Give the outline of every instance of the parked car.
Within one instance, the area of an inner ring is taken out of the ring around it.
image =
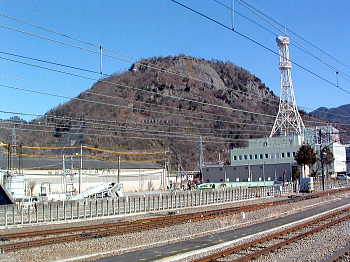
[[[350,177],[348,175],[344,174],[337,174],[336,179],[339,180],[350,180]]]
[[[19,207],[22,207],[22,209],[29,209],[29,206],[32,210],[32,208],[36,208],[38,202],[38,198],[36,197],[24,197],[20,203],[19,202]]]

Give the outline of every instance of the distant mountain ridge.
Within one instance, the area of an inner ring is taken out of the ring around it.
[[[335,108],[331,108],[321,107],[309,113],[313,116],[318,118],[325,119],[331,121],[345,123],[350,123],[350,104],[346,104]]]

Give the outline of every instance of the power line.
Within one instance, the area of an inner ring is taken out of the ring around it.
[[[206,106],[211,106],[232,111],[257,115],[262,116],[274,117],[276,116],[272,115],[260,113],[244,110],[228,107],[209,103],[205,102],[197,101],[192,99],[163,94],[143,89],[126,85],[125,85],[115,82],[104,80],[102,80],[90,77],[84,76],[78,74],[72,73],[66,71],[54,69],[46,67],[28,63],[21,61],[16,60],[3,57],[0,57],[0,59],[7,61],[18,63],[29,66],[47,70],[50,71],[64,74],[88,80],[92,80],[110,84],[114,86],[131,89],[136,90],[147,93],[156,94],[165,97],[182,101],[185,101],[200,104]]]
[[[316,45],[299,34],[295,32],[289,28],[283,25],[276,20],[270,16],[264,13],[260,10],[243,0],[237,0],[242,3],[251,9],[252,9],[259,13],[263,16],[267,18],[269,20],[278,25],[282,28],[284,28],[291,33],[303,41],[307,43],[311,46],[318,50],[322,53],[326,55],[331,58],[339,64],[342,65],[347,68],[350,69],[350,66],[345,64],[337,58],[321,48]]]
[[[83,69],[84,70],[88,72],[92,72],[95,73],[95,71]],[[74,67],[70,67],[73,69],[78,69],[78,68]],[[58,65],[62,65],[63,64],[59,64],[55,63]],[[79,68],[79,70],[81,70],[81,68]],[[183,77],[187,77],[189,76],[185,76]],[[13,29],[13,28],[12,27],[12,29]],[[59,40],[59,42],[60,42],[60,41]],[[266,103],[266,102],[265,101],[265,103]]]
[[[208,103],[194,100],[191,99],[165,95],[150,91],[138,88],[132,87],[109,81],[103,80],[98,81],[103,82],[121,87],[123,87],[140,90],[141,91],[154,93],[160,95],[177,99],[185,101],[189,101],[195,103],[221,108],[244,113],[248,113],[256,115],[263,116],[276,117],[273,115],[263,114],[244,110],[227,107],[222,106]],[[61,95],[21,88],[5,85],[0,85],[0,86],[21,91],[24,91],[39,94],[57,97],[74,100],[78,100],[87,102],[100,104],[123,108],[128,108],[130,109],[135,107],[112,104],[97,101],[78,98],[63,96]],[[98,80],[93,78],[84,76],[77,74],[64,71],[41,66],[28,63],[20,61],[2,57],[0,59],[1,59],[26,65],[43,69],[56,72],[61,73],[80,78],[92,80]],[[259,125],[248,123],[236,122],[228,121],[217,119],[210,119],[190,116],[182,115],[183,117],[188,118],[202,120],[227,123],[236,124],[252,125],[257,126]],[[142,108],[138,110],[162,114],[179,116],[179,114],[175,114]],[[321,123],[325,122],[305,120],[306,122]]]
[[[186,5],[175,0],[168,0],[176,4],[181,6],[186,9],[222,27],[228,30],[237,34],[242,37],[258,46],[259,46],[268,51],[274,54],[280,56],[277,52],[261,43],[254,39],[249,36],[242,33],[229,27],[215,19]],[[293,61],[289,59],[290,62],[296,66],[309,73],[315,77],[344,92],[350,95],[350,91],[339,86],[338,86],[329,80],[322,76],[316,73],[302,65]]]
[[[121,136],[106,134],[102,134],[84,133],[85,136],[94,136],[107,137],[111,137],[127,139],[148,140],[164,140],[167,138],[151,137],[145,137],[125,136]],[[217,141],[212,141],[208,140],[202,141],[206,143],[221,144],[227,144],[240,141],[248,141],[248,139],[237,139],[233,140],[230,140],[226,142],[222,141],[223,142]],[[54,133],[55,131],[42,130],[34,129],[26,129],[15,127],[16,130],[22,131],[39,132],[50,133]],[[198,143],[198,140],[193,140],[189,139],[185,140],[180,139],[176,139],[176,142],[191,142]],[[59,132],[62,134],[82,135],[81,134],[81,133]],[[0,128],[8,130],[12,130],[14,128],[12,127],[1,127],[0,125]],[[167,136],[170,137],[171,139],[171,136]]]
[[[78,42],[83,43],[96,48],[96,49],[100,50],[101,45],[97,43],[94,43],[84,40],[78,38],[68,34],[59,32],[40,25],[34,24],[15,17],[10,16],[0,13],[0,16],[5,17],[11,20],[37,28],[47,32],[55,34]],[[72,47],[77,48],[98,54],[101,52],[99,51],[89,50],[79,46],[73,45],[52,39],[45,36],[40,35],[29,32],[12,27],[4,25],[2,27],[6,29],[15,31],[35,37],[39,37],[39,38],[58,43]],[[204,83],[212,85],[213,84],[205,80],[187,75],[182,74],[176,71],[172,71],[168,69],[164,69],[157,66],[153,64],[139,62],[135,64],[141,65],[145,67],[149,68],[163,72],[179,76]],[[128,60],[113,56],[110,56],[104,53],[101,55],[111,58],[116,59],[120,61],[134,63],[134,61],[132,61],[133,57],[116,51],[109,48],[104,47],[104,51],[110,51],[124,56],[129,58]],[[237,92],[246,93],[241,91],[235,90]],[[214,78],[214,79],[221,80],[221,79]],[[101,74],[101,72],[98,73]]]
[[[30,32],[25,31],[17,28],[5,25],[0,25],[0,27],[10,30],[25,34],[42,39],[50,41],[61,44],[67,46],[80,49],[80,50],[84,50],[96,54],[100,54],[100,51],[93,50],[57,40],[44,36]],[[100,45],[96,44],[70,36],[66,34],[60,33],[56,31],[40,26],[12,17],[5,15],[1,15],[7,18],[17,21],[21,21],[21,23],[28,24],[32,26],[36,27],[48,32],[54,33],[61,36],[68,37],[69,39],[75,39],[75,40],[86,44],[89,43],[89,45],[100,48]],[[209,82],[201,79],[191,77],[191,76],[181,74],[151,65],[151,66],[145,63],[136,63],[165,73],[172,74],[204,83],[213,84]],[[296,65],[320,78],[320,76],[310,70],[305,68],[301,66],[296,63],[293,63]],[[103,56],[109,57],[115,59],[120,60],[125,62],[125,60],[122,60],[118,57],[110,55],[104,53]],[[279,54],[273,51],[273,50],[268,48],[264,46],[264,48],[269,50],[278,55]],[[248,37],[236,31],[234,31],[242,36],[247,38]],[[329,83],[333,83],[325,78],[322,80],[328,81]],[[217,22],[229,29],[231,29],[219,22]],[[251,41],[255,41],[259,46],[258,42],[250,38]],[[342,87],[336,86],[338,88],[342,90]],[[134,62],[129,60],[126,62]],[[240,90],[235,92],[241,92]],[[101,72],[98,73],[101,74]],[[262,46],[264,45],[259,45]]]
[[[32,90],[33,89],[22,88],[1,84],[0,84],[0,87],[21,91],[37,94],[49,96],[62,98],[71,100],[75,100],[83,102],[91,103],[108,106],[120,108],[124,108],[131,109],[134,107],[115,104],[108,103],[99,101],[86,99],[75,97],[70,97],[66,96],[47,92]],[[181,114],[170,113],[166,112],[147,109],[140,109],[141,111],[145,111],[153,113],[161,114],[166,115],[174,115],[178,117],[180,116],[185,118],[201,120],[208,121],[225,123],[234,124],[241,124],[255,126],[265,126],[266,124],[262,125],[250,123],[245,123],[239,122],[229,121],[218,119],[214,119],[198,117],[190,116],[185,115]]]
[[[162,130],[157,130],[137,128],[122,127],[118,128],[109,128],[105,127],[103,128],[97,127],[91,126],[93,127],[84,127],[84,130],[103,131],[110,131],[117,132],[115,131],[124,132],[134,132],[151,133],[149,134],[157,133],[174,134],[174,137],[195,137],[199,138],[201,136],[213,137],[215,138],[224,139],[220,136],[230,135],[228,136],[244,136],[249,135],[247,136],[258,135],[263,135],[259,132],[243,133],[207,133],[191,134],[180,132],[174,132]],[[11,121],[0,121],[0,124],[6,124],[13,125],[15,124],[24,126],[37,127],[53,128],[57,127],[57,125],[53,123],[54,124],[47,124],[25,123],[18,123]],[[77,125],[70,125],[71,130],[72,129],[78,128],[81,126]],[[79,134],[84,135],[84,132]],[[266,130],[265,133],[267,132]]]
[[[242,0],[237,0],[242,3],[241,4],[257,16],[259,17],[276,29],[278,32],[283,34],[285,33],[283,29],[284,27],[283,25],[265,14],[263,12],[244,1]],[[341,72],[343,77],[347,79],[349,82],[350,78],[350,75],[344,72],[342,72],[337,68],[333,66],[326,62],[318,56],[317,56],[310,51],[301,44],[294,40],[291,44],[291,45],[296,47],[305,53],[309,55],[323,64],[334,71],[334,73],[337,72]],[[253,20],[249,20],[249,21],[259,26],[267,31],[272,34],[276,36],[276,34],[272,31],[261,25]],[[302,38],[304,41],[311,42],[309,41],[308,41],[304,38]],[[276,22],[279,27],[275,27]],[[220,2],[216,0],[212,1],[218,2]],[[317,47],[317,49],[321,50],[323,49],[321,49]],[[248,19],[248,18],[244,16],[245,19]],[[286,30],[290,31],[287,27]],[[301,37],[298,35],[299,39]],[[226,8],[230,8],[228,7],[226,6]],[[315,45],[312,46],[316,47]]]
[[[5,52],[0,51],[0,54],[3,54],[31,60],[49,64],[56,65],[69,68],[78,70],[92,73],[99,74],[99,72],[79,67],[76,67],[64,64],[56,63],[51,61],[34,58],[20,55],[11,53]],[[103,96],[111,98],[116,98],[125,100],[126,99],[116,96],[108,96],[101,94],[93,92],[87,91],[83,92],[99,96]],[[177,109],[179,108],[169,107],[171,106],[158,105],[141,101],[134,101],[137,103],[146,104],[154,106],[164,107],[165,108]],[[278,105],[268,103],[262,100],[256,100],[265,104],[270,105],[278,109]],[[195,114],[206,114],[218,116],[218,114],[206,112],[195,112]],[[333,113],[327,113],[329,114],[343,116],[345,115],[341,115]],[[192,113],[194,113],[190,110],[184,109],[180,109],[185,111],[189,111]],[[306,108],[310,109],[312,108],[304,107],[306,106],[301,106],[299,107]],[[104,74],[102,75],[106,76],[110,76],[112,75]],[[248,94],[248,92],[240,92],[243,93]],[[234,91],[237,92],[237,90]],[[262,98],[265,99],[267,98]]]
[[[43,26],[28,22],[21,19],[4,14],[0,14],[0,16],[13,20],[22,24],[30,25],[31,26],[42,30],[48,32],[67,38],[73,40],[86,44],[99,49],[101,45],[97,43],[94,43],[84,40],[78,38],[68,34],[59,32],[48,28]],[[270,30],[265,27],[264,27],[258,23],[246,16],[240,13],[235,10],[236,13],[241,16],[253,23],[263,28],[268,31]],[[174,73],[183,77],[202,82],[209,83],[206,81],[202,81],[204,80],[194,78],[190,76],[176,73],[177,72],[171,72],[167,71],[164,73]],[[122,55],[126,57],[132,58],[131,56],[117,52],[114,50],[107,48],[104,47],[104,50],[111,51]],[[164,71],[163,69],[150,66],[147,64],[141,63],[137,63],[144,66],[158,70]],[[232,7],[230,7],[217,0],[213,0],[228,9],[232,9]],[[89,72],[91,72],[95,73],[94,71],[90,70],[82,69],[82,70]],[[235,92],[244,93],[246,93],[241,91],[235,90]],[[273,101],[277,101],[277,99],[272,99]],[[72,67],[71,68],[77,69],[79,68]],[[261,101],[265,104],[267,102]],[[278,27],[277,30],[281,31]],[[270,33],[274,34],[271,30]],[[113,58],[120,59],[116,57],[115,57]],[[269,98],[263,98],[266,99],[271,99]],[[279,25],[283,27],[280,23]],[[128,62],[133,62],[129,60]],[[245,1],[240,1],[240,2],[244,2]],[[250,5],[246,3],[246,1],[245,4]],[[253,7],[251,6],[251,8],[255,8]],[[270,23],[272,26],[274,25]],[[279,22],[274,21],[277,23]],[[93,52],[97,53],[96,51]],[[79,70],[81,70],[81,69],[80,67]],[[9,29],[11,28],[6,28]]]
[[[141,122],[121,122],[117,126],[117,121],[107,120],[102,119],[84,118],[83,120],[80,118],[76,118],[69,116],[61,116],[49,114],[38,114],[19,112],[0,110],[0,113],[15,115],[32,116],[36,117],[40,117],[48,119],[52,119],[50,118],[78,122],[84,122],[88,123],[97,124],[103,126],[123,127],[123,125],[131,125],[154,126],[158,126],[166,128],[188,129],[199,130],[204,130],[225,131],[242,131],[242,129],[235,129],[208,127],[187,126],[179,125],[169,125]],[[264,133],[269,131],[243,129],[247,132],[260,132]],[[17,122],[12,120],[9,121],[14,124],[21,124],[21,122]],[[1,119],[0,122],[1,124]]]

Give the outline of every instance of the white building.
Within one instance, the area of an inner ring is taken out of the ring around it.
[[[334,158],[333,164],[329,166],[327,172],[333,174],[346,172],[346,153],[345,146],[339,143],[339,131],[333,127],[327,126],[305,128],[305,134],[304,139],[298,135],[280,136],[252,139],[248,141],[248,145],[245,147],[235,148],[231,150],[231,165],[236,167],[240,166],[263,165],[273,165],[290,163],[292,165],[296,165],[296,162],[294,158],[301,145],[308,144],[312,146],[317,154],[320,155],[320,146],[319,142],[322,141],[322,146],[328,146],[333,154]]]
[[[238,148],[234,148],[231,152],[231,165],[234,166],[248,165],[267,164],[272,164],[289,163],[294,162],[295,155],[299,148],[302,144],[302,138],[299,136],[278,136],[274,137],[253,139],[249,140],[247,147]]]

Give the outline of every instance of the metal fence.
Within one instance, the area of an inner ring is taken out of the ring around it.
[[[234,188],[226,188],[215,190],[189,191],[175,191],[177,192],[133,196],[116,198],[89,199],[73,201],[43,202],[36,204],[35,206],[19,207],[15,205],[0,206],[0,226],[20,225],[29,224],[48,223],[52,222],[104,217],[119,215],[133,214],[153,211],[172,210],[181,208],[202,206],[214,204],[226,203],[243,200],[286,194],[292,192],[292,185],[284,187]]]

